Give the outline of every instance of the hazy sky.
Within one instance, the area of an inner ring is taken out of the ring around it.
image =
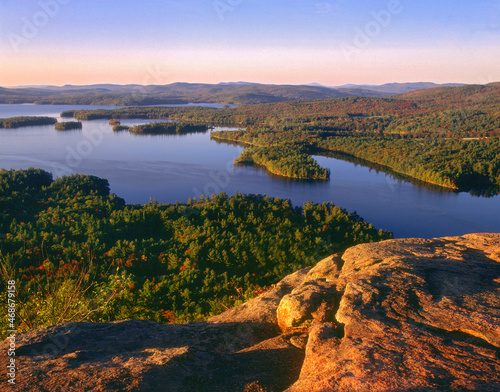
[[[184,1],[94,0],[0,0],[0,85],[68,84],[113,83],[166,84],[178,81],[218,83],[224,81],[245,81],[282,84],[304,84],[314,82],[330,85],[418,81],[480,83],[500,81],[500,0],[311,0],[188,0]]]

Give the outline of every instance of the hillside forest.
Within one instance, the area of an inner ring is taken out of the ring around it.
[[[16,280],[18,331],[24,331],[67,321],[85,320],[99,322],[133,318],[153,320],[167,323],[202,320],[239,304],[265,291],[287,274],[316,262],[325,256],[355,244],[391,238],[391,233],[376,229],[355,213],[350,213],[330,203],[293,206],[289,200],[257,195],[236,194],[229,196],[224,193],[191,199],[187,203],[159,204],[153,201],[145,205],[126,205],[120,197],[110,194],[108,181],[97,177],[78,175],[53,180],[52,174],[38,169],[0,171],[0,244],[1,272],[0,291],[5,294],[7,281]],[[2,307],[2,317],[6,317],[6,307]]]

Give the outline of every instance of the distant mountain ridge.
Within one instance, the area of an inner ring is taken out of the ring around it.
[[[285,85],[263,84],[239,81],[237,82],[224,82],[217,84],[193,83],[178,82],[166,85],[152,85],[144,86],[136,84],[119,85],[115,84],[108,84],[49,86],[21,86],[13,88],[0,88],[0,103],[72,104],[103,105],[131,106],[136,105],[181,104],[192,103],[217,103],[245,105],[303,100],[309,100],[341,98],[354,96],[380,98],[427,88],[446,86],[459,86],[459,84],[440,85],[433,83],[422,82],[418,83],[392,83],[379,86],[350,84],[337,87],[327,87],[315,83],[308,85]]]
[[[407,83],[390,83],[379,85],[364,85],[348,84],[340,86],[333,87],[331,88],[338,89],[357,89],[373,91],[384,93],[393,94],[402,94],[418,90],[435,88],[440,87],[458,87],[463,86],[466,84],[456,83],[438,84],[431,82],[409,82]]]
[[[202,102],[246,105],[253,104],[283,102],[297,100],[309,100],[339,98],[352,96],[385,97],[386,93],[354,89],[333,89],[321,86],[260,84],[243,82],[230,82],[215,84],[191,83],[178,82],[166,85],[153,85],[143,86],[134,84],[128,85],[102,84],[76,86],[71,84],[60,87],[51,86],[38,88],[34,87],[0,88],[0,103],[72,104],[113,105],[121,106],[171,104],[202,103]]]

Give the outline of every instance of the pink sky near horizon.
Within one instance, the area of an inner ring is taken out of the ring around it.
[[[214,83],[234,81],[280,84],[306,84],[315,82],[327,85],[340,85],[349,83],[364,84],[380,84],[392,82],[409,82],[426,81],[438,83],[474,83],[483,84],[500,80],[499,70],[500,52],[483,48],[437,50],[433,49],[409,48],[395,52],[390,49],[372,48],[350,54],[338,49],[298,49],[280,48],[246,49],[231,52],[208,49],[170,51],[167,55],[145,51],[134,57],[125,52],[101,50],[89,53],[83,52],[69,58],[62,53],[32,53],[28,56],[19,56],[20,60],[16,62],[0,61],[0,86],[35,85],[93,84],[100,83],[159,85],[182,81],[183,82]],[[469,68],[472,60],[474,68]],[[422,63],[422,58],[428,59]]]

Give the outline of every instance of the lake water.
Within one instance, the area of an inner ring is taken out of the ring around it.
[[[319,156],[315,157],[319,164],[331,169],[331,180],[326,182],[301,182],[268,175],[263,169],[247,166],[234,166],[233,159],[243,150],[242,146],[228,144],[211,140],[209,133],[180,136],[147,136],[113,131],[107,121],[84,121],[82,130],[59,132],[52,126],[27,127],[11,130],[0,129],[0,168],[11,169],[37,167],[50,171],[57,177],[74,173],[95,175],[109,180],[112,192],[123,198],[129,203],[147,203],[151,198],[163,203],[184,202],[201,194],[209,195],[224,190],[230,195],[237,191],[244,193],[258,193],[290,199],[296,206],[308,201],[321,202],[331,201],[351,212],[355,211],[376,227],[393,231],[396,237],[423,237],[427,238],[478,232],[500,232],[500,197],[485,198],[463,193],[448,192],[421,187],[367,167],[342,160]],[[84,108],[96,109],[111,107],[47,105],[0,105],[0,118],[24,115],[47,115],[56,117],[64,110]],[[125,125],[145,123],[145,120],[122,120]]]

